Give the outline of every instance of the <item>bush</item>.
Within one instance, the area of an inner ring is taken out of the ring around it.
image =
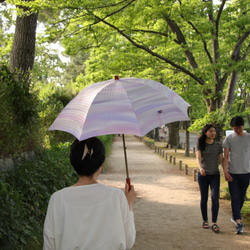
[[[61,87],[56,85],[53,82],[46,85],[39,86],[38,82],[35,88],[39,93],[39,119],[41,126],[41,134],[43,134],[45,139],[44,140],[45,145],[49,145],[50,143],[70,141],[74,139],[73,135],[62,131],[48,131],[48,129],[56,118],[67,104],[73,99],[76,94],[73,90]]]
[[[1,174],[1,189],[0,193],[1,207],[0,219],[1,223],[0,232],[0,241],[1,249],[27,249],[26,246],[32,241],[38,243],[38,249],[41,249],[41,244],[39,247],[39,237],[41,239],[43,224],[47,208],[48,201],[52,193],[61,188],[72,185],[76,180],[76,176],[69,162],[69,143],[64,144],[54,145],[50,149],[43,151],[41,155],[39,155],[35,161],[29,162],[24,160],[19,163],[17,167],[6,174]]]
[[[28,81],[23,77],[20,81],[18,73],[12,73],[8,65],[0,63],[0,135],[0,157],[5,157],[9,155],[15,155],[21,152],[29,151],[34,149],[37,143],[38,138],[37,136],[38,132],[37,123],[36,125],[37,119],[37,103],[36,94],[29,92],[29,85]]]
[[[60,112],[66,105],[76,94],[71,88],[63,88],[52,83],[39,86],[39,82],[35,85],[30,84],[29,79],[20,76],[18,72],[11,72],[10,67],[4,63],[0,63],[0,147],[0,158],[12,156],[17,157],[20,153],[38,149],[42,145],[46,146],[53,142],[69,141],[73,139],[73,136],[67,133],[60,131],[54,131],[48,132],[47,130]]]

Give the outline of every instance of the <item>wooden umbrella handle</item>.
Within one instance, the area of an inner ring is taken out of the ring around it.
[[[123,142],[124,155],[125,159],[126,174],[126,177],[127,175],[126,182],[129,186],[129,190],[131,189],[131,185],[129,176],[128,167],[127,158],[126,151],[125,138],[124,134],[122,134]]]

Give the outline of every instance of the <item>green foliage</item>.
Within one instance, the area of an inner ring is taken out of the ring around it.
[[[206,112],[204,103],[206,99],[209,111],[221,106],[226,96],[227,88],[234,91],[235,85],[227,82],[234,71],[241,72],[246,68],[247,54],[248,43],[245,37],[249,36],[249,4],[246,0],[238,1],[227,1],[224,6],[224,0],[217,4],[212,1],[161,1],[157,0],[125,1],[110,0],[105,2],[99,0],[93,1],[48,1],[38,0],[35,4],[30,3],[36,10],[39,2],[42,10],[46,11],[51,3],[51,7],[48,12],[53,14],[51,20],[47,14],[47,39],[52,40],[59,38],[68,55],[76,55],[92,48],[90,59],[86,63],[86,75],[75,80],[82,83],[92,83],[112,78],[116,74],[127,77],[132,76],[157,80],[167,85],[175,85],[174,90],[179,90],[186,85],[185,81],[195,86],[198,82],[204,86],[199,86],[200,90],[192,88],[195,92],[195,100],[192,104],[192,118],[198,118],[203,116],[202,112]],[[231,52],[242,45],[237,44],[241,39],[243,43],[237,59]]]
[[[52,193],[61,188],[73,184],[76,178],[69,164],[69,144],[60,144],[58,145],[53,145],[50,149],[42,151],[42,154],[37,157],[35,161],[29,162],[22,160],[15,169],[11,170],[6,173],[1,175],[1,188],[0,192],[1,208],[0,219],[1,223],[0,234],[1,247],[6,246],[2,249],[25,249],[29,241],[36,241],[42,236],[42,227],[46,212],[48,200]]]
[[[249,197],[246,198],[248,198],[245,202],[243,207],[241,213],[244,218],[245,221],[246,219],[247,223],[250,223],[250,202]]]
[[[11,73],[8,66],[4,64],[0,64],[0,68],[1,90],[1,96],[8,100],[11,107],[12,107],[15,117],[15,121],[22,124],[26,124],[29,119],[35,115],[36,111],[34,108],[34,98],[30,92],[29,91],[29,85],[26,79],[20,79],[19,75],[15,73]]]
[[[195,120],[195,122],[190,126],[188,130],[191,132],[192,131],[199,131],[207,124],[212,124],[216,126],[216,127],[220,127],[221,129],[225,130],[228,128],[224,126],[230,123],[230,121],[231,117],[229,113],[224,111],[221,109],[217,109],[217,110],[210,113],[211,114],[206,114],[203,118]]]
[[[63,75],[63,85],[67,85],[71,83],[71,82],[75,82],[78,75],[82,74],[83,76],[85,73],[86,66],[85,62],[88,57],[89,57],[89,53],[79,53],[75,56],[71,56],[70,59],[70,61],[67,65],[65,69],[65,71]]]
[[[65,87],[64,88],[52,82],[46,85],[42,83],[38,83],[33,86],[35,91],[39,92],[38,99],[39,97],[39,109],[38,107],[39,115],[39,120],[41,127],[39,132],[43,135],[44,141],[44,145],[47,146],[54,142],[63,142],[74,139],[72,135],[65,132],[59,131],[48,131],[48,129],[59,114],[65,106],[69,103],[71,99],[73,99],[78,92],[78,88],[70,84]]]
[[[220,197],[227,200],[230,200],[231,199],[230,194],[229,187],[228,186],[222,189],[222,195],[224,196]]]
[[[36,126],[37,112],[37,103],[36,94],[29,91],[29,85],[25,78],[20,78],[18,73],[12,73],[10,70],[8,64],[0,63],[0,135],[0,157],[2,157],[10,154],[14,154],[34,149],[39,140],[37,137],[37,132],[38,130]]]
[[[234,71],[239,72],[239,82],[244,78],[243,72],[248,68],[249,62],[248,54],[249,4],[247,0],[233,1],[221,1],[216,4],[212,1],[161,1],[157,0],[123,1],[111,0],[103,2],[99,0],[75,1],[64,1],[60,0],[46,1],[42,0],[28,1],[14,0],[10,2],[30,7],[34,11],[39,11],[40,17],[46,28],[46,33],[39,36],[39,42],[45,42],[60,41],[65,49],[64,53],[71,56],[71,62],[68,66],[64,79],[56,82],[65,85],[73,81],[82,86],[112,78],[118,73],[121,77],[128,77],[149,78],[163,83],[183,96],[192,106],[191,119],[198,119],[206,113],[222,107],[223,101],[230,102],[226,98],[226,94],[231,87],[233,92],[238,87],[229,82],[230,76]],[[43,67],[41,71],[46,76],[52,74],[57,64],[51,64],[51,57],[47,54],[42,56],[41,49],[39,62],[46,64],[49,60],[51,67]],[[236,100],[231,110],[247,108],[244,102],[235,95]],[[236,48],[240,48],[238,56],[231,54]],[[40,80],[43,80],[39,74],[39,67],[35,68]],[[249,77],[243,82],[248,82]],[[52,60],[56,60],[56,54]]]
[[[1,2],[0,9],[0,54],[0,60],[9,60],[10,56],[10,54],[13,38],[13,33],[10,32],[11,26],[14,25],[12,15],[12,11],[9,5],[5,2]]]
[[[101,135],[103,136],[98,136],[99,139],[103,142],[105,149],[105,153],[106,157],[109,156],[109,155],[111,152],[113,137],[113,135]],[[102,169],[105,171],[106,167],[106,163],[105,161]]]
[[[36,83],[37,82],[43,82],[44,85],[51,81],[55,82],[60,85],[62,85],[62,78],[63,73],[61,73],[65,70],[66,64],[62,62],[58,51],[51,48],[51,45],[44,43],[46,44],[41,44],[40,42],[36,42],[36,49],[35,53],[36,53],[33,67],[32,72],[32,81]],[[38,38],[39,40],[39,36],[38,34]]]

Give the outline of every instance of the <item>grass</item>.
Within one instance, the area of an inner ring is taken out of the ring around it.
[[[188,176],[193,176],[193,170],[195,169],[199,170],[198,169],[196,161],[196,155],[194,151],[193,153],[193,149],[190,149],[190,156],[185,156],[185,150],[183,149],[170,149],[166,148],[166,142],[155,142],[154,140],[147,138],[149,137],[144,137],[144,141],[146,141],[148,145],[153,145],[158,148],[162,150],[164,150],[164,152],[168,154],[168,162],[169,160],[169,156],[171,155],[176,158],[176,167],[179,167],[179,162],[182,161],[182,170],[180,171],[184,171],[184,166],[188,164]],[[248,188],[247,193],[247,198],[245,202],[241,212],[242,216],[244,219],[244,224],[250,226],[250,188]],[[228,184],[225,180],[222,168],[221,170],[221,176],[220,195],[220,199],[226,201],[230,200],[230,196],[228,188]],[[231,209],[230,204],[229,202],[228,203],[228,209]]]

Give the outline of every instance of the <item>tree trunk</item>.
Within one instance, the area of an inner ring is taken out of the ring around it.
[[[214,124],[214,125],[216,129],[216,136],[215,140],[221,142],[222,142],[224,133],[224,131],[221,126],[222,125],[218,125]]]
[[[224,100],[223,107],[224,111],[226,108],[230,111],[231,111],[233,102],[235,98],[235,91],[238,78],[238,72],[233,71],[231,74],[228,86],[227,93]],[[228,107],[226,107],[226,104],[228,104]]]
[[[174,122],[169,124],[168,125],[168,135],[167,146],[170,145],[171,145],[171,148],[178,147],[179,145],[179,126],[180,122]]]
[[[186,138],[185,143],[186,147],[185,148],[185,156],[189,157],[190,155],[190,135],[189,137],[190,134],[188,130],[186,130],[186,136],[185,140]]]
[[[151,130],[148,134],[147,132],[147,137],[151,138],[149,139],[154,139],[154,130]]]
[[[185,148],[185,156],[189,157],[190,155],[190,134],[188,130],[188,129],[190,125],[190,121],[185,121],[184,124],[184,128],[186,132],[185,145],[186,145]]]
[[[154,133],[154,140],[156,141],[160,141],[159,132],[159,128],[155,128]]]
[[[22,16],[17,16],[16,21],[16,25],[14,37],[13,44],[11,52],[11,56],[10,60],[11,68],[13,71],[20,70],[23,75],[25,75],[31,71],[33,67],[34,60],[35,54],[36,30],[37,26],[38,13],[35,13],[30,15],[21,17]]]

